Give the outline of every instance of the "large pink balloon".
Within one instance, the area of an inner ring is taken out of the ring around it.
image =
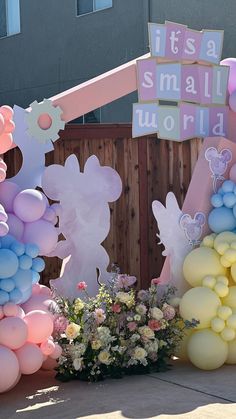
[[[55,344],[55,348],[54,352],[50,355],[51,358],[56,360],[57,359],[60,357],[62,353],[62,349],[60,345],[56,343]]]
[[[21,373],[27,375],[32,374],[39,370],[41,368],[43,361],[43,355],[40,349],[36,344],[27,342],[26,344],[15,352],[16,355],[18,360]]]
[[[32,311],[39,310],[43,311],[48,312],[49,306],[51,306],[55,304],[53,300],[49,299],[46,295],[39,294],[33,295],[32,295],[30,299],[22,305],[22,307],[26,314]]]
[[[51,315],[43,311],[37,310],[27,313],[24,319],[28,327],[28,341],[34,343],[41,343],[47,340],[51,335],[53,331],[53,320]]]
[[[25,229],[23,239],[24,243],[35,243],[39,248],[39,255],[46,255],[50,253],[56,246],[58,238],[57,230],[55,228],[50,222],[43,220],[39,220],[34,222],[25,224]]]
[[[32,189],[27,189],[22,191],[16,196],[13,204],[13,208],[15,213],[22,221],[27,222],[33,222],[39,220],[43,215],[46,209],[47,205],[47,200],[45,196],[39,191]]]
[[[0,393],[7,391],[15,385],[19,376],[20,371],[19,370],[19,365],[18,360],[14,352],[11,350],[5,347],[0,345]]]
[[[228,85],[228,90],[230,94],[235,90],[236,90],[236,58],[227,58],[221,61],[221,65],[225,65],[230,67]]]
[[[25,323],[21,318],[17,317],[6,317],[0,321],[0,344],[4,345],[9,348],[14,350],[20,348],[26,342],[28,333],[27,326]]]
[[[43,354],[47,356],[51,355],[53,354],[55,349],[55,345],[53,341],[51,339],[47,339],[46,341],[41,343],[40,348]]]
[[[13,212],[13,203],[14,199],[16,196],[20,191],[20,189],[18,185],[14,183],[9,181],[4,181],[6,182],[0,183],[0,202],[4,207],[7,212]]]
[[[7,223],[9,228],[9,234],[10,234],[16,238],[17,240],[21,241],[24,231],[24,223],[15,215],[11,213],[8,214],[8,219]]]

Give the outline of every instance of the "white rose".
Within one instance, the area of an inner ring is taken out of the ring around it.
[[[163,317],[163,313],[159,308],[155,307],[150,309],[150,314],[153,319],[157,320],[161,320]]]

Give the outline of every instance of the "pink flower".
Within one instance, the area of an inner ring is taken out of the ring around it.
[[[64,333],[69,323],[67,319],[64,316],[57,314],[55,315],[54,316],[54,333],[56,334],[60,334]]]
[[[175,316],[176,313],[174,307],[173,307],[170,305],[166,303],[163,305],[162,312],[163,310],[163,315],[165,320],[172,320]]]
[[[121,310],[121,306],[118,304],[114,304],[112,307],[112,311],[115,313],[120,313]]]
[[[103,323],[106,318],[106,316],[104,310],[100,308],[96,308],[98,309],[95,309],[94,314],[95,319],[97,324],[99,324]]]
[[[136,322],[129,322],[127,325],[128,329],[132,332],[133,331],[137,328],[137,326]]]
[[[157,285],[161,283],[161,282],[160,278],[153,278],[151,282],[152,285]]]
[[[117,284],[118,288],[128,288],[134,284],[137,280],[137,278],[133,276],[131,276],[124,274],[120,274],[118,275]]]
[[[151,320],[149,320],[148,325],[151,330],[156,331],[160,330],[162,326],[160,321],[153,319]]]
[[[87,287],[87,286],[86,282],[82,281],[77,284],[77,289],[81,291],[85,291]]]

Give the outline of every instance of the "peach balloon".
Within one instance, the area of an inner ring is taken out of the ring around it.
[[[15,352],[16,356],[18,360],[21,373],[27,375],[32,374],[39,370],[41,368],[43,361],[43,355],[40,349],[36,344],[27,342],[26,344],[16,351]]]
[[[8,348],[5,347],[0,345],[0,372],[1,370],[0,377],[0,393],[7,391],[12,388],[16,384],[19,377],[19,363],[17,358],[14,352]]]
[[[52,293],[51,289],[43,285],[40,285],[39,283],[40,289],[40,294],[44,295],[45,296],[52,297]]]
[[[10,106],[6,105],[4,105],[0,107],[0,113],[3,115],[4,119],[8,121],[12,119],[13,118],[13,114],[14,114],[13,110]]]
[[[26,342],[28,333],[27,326],[23,320],[17,317],[6,317],[0,321],[0,344],[4,345],[9,348],[14,350],[20,348]]]
[[[47,339],[47,340],[42,343],[41,342],[40,348],[43,354],[48,356],[53,354],[54,350],[55,350],[55,346],[54,342],[50,339]]]
[[[32,295],[29,300],[22,304],[22,307],[26,314],[33,311],[38,310],[44,311],[49,313],[48,309],[51,304],[53,304],[53,300],[47,298],[47,296],[39,294],[35,294],[37,295]]]
[[[54,351],[50,356],[51,358],[56,360],[57,359],[61,356],[62,352],[62,349],[60,345],[56,343],[55,342],[55,347]]]
[[[0,112],[0,136],[4,131],[4,127],[5,125],[4,118]]]
[[[5,316],[10,317],[18,317],[18,307],[15,303],[11,302],[6,303],[3,307],[3,311]]]
[[[2,154],[9,150],[11,147],[13,143],[13,139],[12,134],[8,133],[3,133],[0,137],[0,154]]]
[[[13,132],[15,128],[15,125],[14,121],[10,120],[5,122],[4,132],[7,133],[11,133]]]
[[[51,334],[52,334],[53,330],[53,320],[51,315],[43,311],[39,310],[35,310],[30,312],[26,314],[24,320],[28,327],[28,341],[34,343],[41,343],[48,339]]]

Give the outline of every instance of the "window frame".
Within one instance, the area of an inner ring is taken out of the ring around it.
[[[15,33],[9,34],[8,31],[9,23],[8,16],[9,10],[8,12],[8,7],[7,0],[5,0],[6,14],[6,22],[7,34],[4,36],[0,36],[0,40],[3,39],[4,39],[21,34],[21,1],[19,0],[19,21],[20,31]]]
[[[76,16],[76,17],[80,18],[79,17],[91,15],[91,14],[99,12],[113,8],[114,6],[113,4],[114,0],[112,0],[112,6],[105,7],[100,9],[96,9],[96,10],[94,9],[95,5],[95,0],[93,0],[93,11],[81,14],[78,14],[77,0],[75,0]]]

